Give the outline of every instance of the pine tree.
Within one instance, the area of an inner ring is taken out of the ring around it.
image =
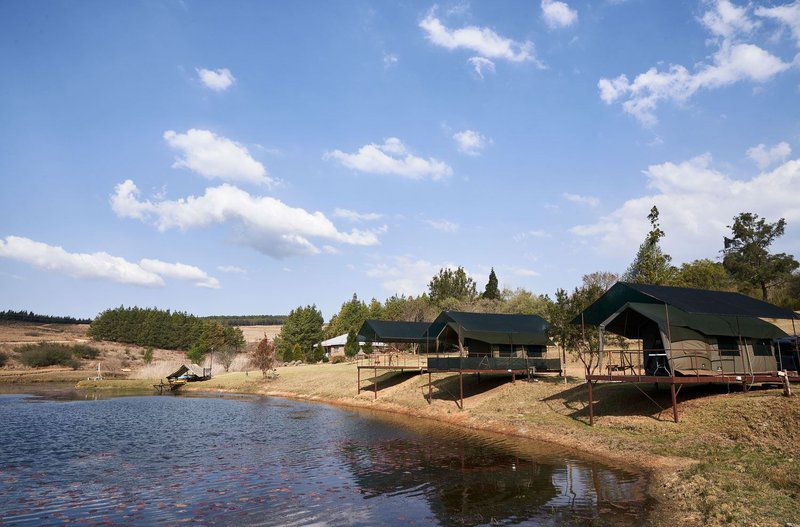
[[[674,281],[676,274],[676,268],[671,263],[672,257],[661,250],[660,241],[665,235],[659,224],[659,212],[656,206],[653,206],[648,216],[651,225],[651,229],[645,240],[640,246],[635,258],[622,279],[629,282],[645,284],[668,285]]]
[[[487,284],[486,285],[485,290],[482,296],[484,299],[495,300],[499,300],[501,296],[499,288],[499,283],[495,272],[493,268],[491,268]]]

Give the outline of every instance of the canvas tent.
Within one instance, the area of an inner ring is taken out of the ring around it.
[[[430,332],[436,334],[437,353],[457,352],[459,357],[452,357],[429,359],[428,363],[431,369],[518,370],[560,371],[560,362],[558,358],[546,358],[547,347],[550,342],[547,332],[549,325],[543,318],[534,315],[460,312],[454,311],[443,311],[430,326]]]
[[[433,349],[435,344],[435,335],[430,332],[430,324],[425,322],[388,321],[371,319],[365,321],[359,331],[358,335],[360,340],[367,342],[380,342],[384,343],[422,345],[422,351],[428,351]]]
[[[763,319],[788,319],[794,322],[799,316],[793,312],[738,293],[618,282],[601,297],[574,319],[572,323],[599,326],[602,344],[604,332],[608,332],[638,342],[641,347],[638,365],[645,375],[690,375],[720,373],[751,374],[773,372],[781,369],[780,355],[775,353],[774,339],[788,337],[782,329]],[[633,353],[620,353],[620,357],[633,362]]]

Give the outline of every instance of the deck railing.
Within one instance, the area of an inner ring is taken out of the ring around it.
[[[375,353],[362,357],[357,358],[357,366],[361,368],[377,368],[384,369],[388,368],[407,369],[423,369],[427,367],[427,356],[422,355],[398,352],[387,352],[385,353]]]

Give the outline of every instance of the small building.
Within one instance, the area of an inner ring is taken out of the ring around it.
[[[345,346],[347,342],[348,334],[347,333],[325,340],[320,343],[325,350],[325,352],[328,357],[339,356],[344,356],[345,352]],[[366,340],[360,335],[357,337],[360,345],[359,348],[360,353]],[[376,348],[380,348],[385,346],[385,344],[381,342],[371,342],[372,346]]]

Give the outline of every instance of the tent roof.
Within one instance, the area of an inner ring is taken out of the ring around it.
[[[447,311],[443,311],[431,325],[431,334],[439,334],[445,326],[461,333],[462,337],[487,342],[491,344],[517,344],[546,345],[550,342],[547,334],[549,323],[537,315],[482,313]]]
[[[342,334],[323,341],[320,344],[324,347],[339,346],[343,346],[347,343],[348,333]],[[361,344],[365,341],[364,337],[360,335],[357,335],[357,339]],[[375,342],[372,344],[379,346],[383,344],[380,342]]]
[[[800,317],[792,311],[737,293],[687,288],[618,282],[573,320],[573,323],[580,323],[582,318],[585,323],[598,326],[628,302],[644,304],[666,304],[692,315],[718,315],[738,317],[789,319]]]
[[[672,306],[660,304],[631,302],[624,305],[620,315],[608,326],[609,330],[630,338],[635,338],[639,336],[634,333],[626,334],[624,322],[620,320],[625,307],[630,309],[657,323],[662,332],[671,336],[672,341],[678,341],[697,338],[697,333],[709,336],[724,336],[760,338],[772,339],[786,336],[786,333],[776,326],[755,317],[745,317],[726,315],[691,314]]]
[[[366,320],[359,331],[358,336],[369,342],[377,341],[381,342],[402,343],[426,343],[435,339],[435,334],[428,333],[430,324],[426,322],[412,322],[396,321],[374,320]]]

